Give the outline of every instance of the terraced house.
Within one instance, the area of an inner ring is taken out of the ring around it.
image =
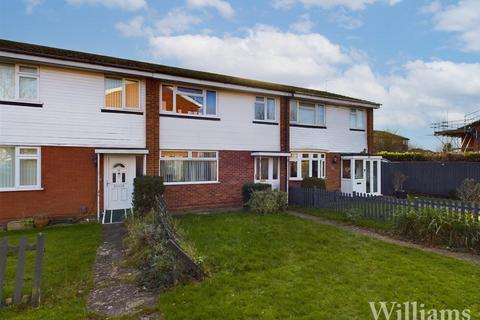
[[[63,217],[96,214],[106,222],[116,221],[115,213],[123,213],[130,208],[134,177],[141,175],[160,175],[165,178],[167,203],[172,211],[242,206],[241,188],[244,183],[265,182],[272,184],[273,188],[286,191],[305,177],[325,177],[328,189],[372,193],[381,193],[379,184],[380,168],[379,158],[367,155],[373,144],[373,112],[380,104],[326,92],[148,63],[4,40],[0,40],[0,222],[43,214],[53,217]]]

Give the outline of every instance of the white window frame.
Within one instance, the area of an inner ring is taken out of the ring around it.
[[[305,102],[310,104],[315,105],[315,124],[313,124],[303,123],[299,121],[299,113],[300,105],[301,101],[295,100],[294,102],[290,104],[290,108],[291,108],[289,117],[290,121],[290,123],[308,126],[317,127],[324,127],[326,126],[327,118],[327,110],[326,105],[321,103]],[[319,109],[323,109],[324,116],[324,120],[323,123],[319,123],[318,120],[318,115]],[[292,112],[295,112],[296,117],[296,120],[292,120],[292,115],[291,117]],[[294,110],[292,110],[292,105],[293,107]]]
[[[19,146],[1,145],[0,147],[15,148],[15,170],[14,187],[0,188],[0,192],[15,191],[22,191],[43,190],[41,186],[41,147],[25,146]],[[37,160],[37,181],[35,185],[23,186],[20,185],[20,160]],[[28,154],[20,154],[20,149],[34,149],[38,152],[34,155]]]
[[[161,83],[160,86],[160,114],[173,114],[183,116],[198,117],[202,117],[219,118],[219,96],[218,91],[211,89],[206,89],[201,87],[188,85],[175,85],[167,83]],[[203,97],[204,104],[203,109],[203,114],[195,114],[177,113],[176,98],[178,92],[178,87],[183,87],[196,90],[201,90],[203,94],[188,93],[188,95]],[[162,109],[163,103],[163,86],[173,87],[173,111],[166,111]],[[207,91],[215,92],[215,114],[207,114]]]
[[[143,110],[141,101],[142,99],[142,81],[138,79],[130,78],[118,77],[109,75],[105,75],[104,80],[104,109],[111,110],[138,112],[142,112]],[[105,89],[105,83],[106,79],[112,79],[121,80],[122,84],[122,107],[120,108],[108,107],[105,102],[106,98]],[[138,83],[138,88],[139,92],[138,96],[138,108],[127,107],[126,104],[126,81],[134,81]]]
[[[366,130],[366,111],[362,109],[355,108],[351,108],[349,114],[349,119],[348,117],[349,125],[350,129],[357,130]],[[352,126],[352,122],[351,120],[353,115],[355,115],[355,126]],[[359,115],[362,114],[362,121],[359,121]]]
[[[326,179],[326,153],[311,152],[307,152],[295,151],[297,152],[292,152],[292,156],[289,162],[289,169],[291,162],[296,162],[297,172],[297,177],[289,177],[290,180],[299,181],[303,180],[302,171],[302,160],[309,160],[309,170],[308,177],[312,177],[312,172],[313,172],[312,168],[314,160],[318,160],[318,171],[320,174],[319,178]],[[308,157],[306,158],[303,157],[303,154],[308,154]],[[314,155],[317,155],[317,158],[314,158]],[[294,159],[293,155],[297,155]]]
[[[20,64],[10,63],[6,61],[0,61],[0,63],[9,65],[13,65],[15,70],[14,89],[14,95],[13,99],[5,98],[0,98],[0,100],[7,101],[11,101],[40,102],[40,67],[36,65],[26,64]],[[20,98],[19,94],[20,92],[20,77],[37,79],[36,86],[37,98],[33,99],[24,98]],[[20,71],[20,67],[36,68],[37,72],[35,74],[31,73],[25,73]]]
[[[255,96],[254,105],[254,121],[268,122],[272,122],[275,123],[277,118],[277,103],[275,98],[274,97],[266,96]],[[274,106],[274,118],[272,119],[268,119],[267,116],[268,100],[273,100]],[[256,116],[256,103],[263,104],[264,115],[264,119],[257,119]],[[257,99],[259,98],[263,99],[263,102],[258,102]]]
[[[204,181],[182,182],[164,182],[165,185],[179,185],[202,184],[212,184],[219,183],[219,152],[211,150],[184,150],[177,149],[173,150],[160,150],[159,161],[159,170],[161,168],[161,164],[160,164],[162,160],[187,160],[192,161],[190,160],[197,161],[216,161],[216,180],[208,181]],[[162,152],[187,152],[189,156],[185,157],[162,157]],[[204,158],[194,157],[192,155],[193,152],[210,152],[215,153],[215,158],[212,157],[208,158],[202,157]],[[162,172],[159,171],[159,175],[162,176]]]

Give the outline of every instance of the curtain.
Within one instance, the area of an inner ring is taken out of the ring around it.
[[[194,182],[217,181],[217,160],[161,160],[160,170],[165,182]]]
[[[19,76],[19,98],[26,99],[37,99],[37,78],[25,77],[21,76],[20,78]]]
[[[15,147],[0,147],[0,188],[7,188],[15,186]]]
[[[15,66],[12,64],[6,64],[0,63],[0,99],[14,99],[15,77]]]
[[[23,186],[27,186],[36,185],[37,183],[37,160],[35,159],[20,159],[20,185]]]

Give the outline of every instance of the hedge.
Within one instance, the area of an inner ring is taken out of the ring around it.
[[[430,153],[408,152],[390,152],[384,151],[377,154],[388,160],[393,161],[480,161],[480,152],[451,153]]]
[[[301,185],[302,188],[314,188],[325,189],[325,180],[321,178],[315,177],[307,177],[302,180]]]
[[[243,202],[246,206],[250,199],[251,195],[254,191],[262,191],[271,190],[271,186],[270,184],[260,183],[247,183],[249,184],[244,184],[242,187],[242,192]]]
[[[155,203],[155,198],[160,195],[164,194],[165,187],[163,183],[163,178],[159,176],[142,176],[134,178],[134,182],[133,203],[134,212],[142,215],[154,209]]]

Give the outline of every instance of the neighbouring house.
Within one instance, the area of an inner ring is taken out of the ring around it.
[[[312,176],[325,178],[328,190],[356,191],[379,194],[380,158],[369,155],[373,146],[373,112],[380,104],[322,91],[228,76],[5,40],[0,40],[0,222],[43,214],[56,218],[95,214],[105,222],[114,222],[130,210],[134,177],[141,175],[162,175],[167,186],[165,197],[170,210],[175,211],[233,207],[242,206],[241,188],[245,183],[268,182],[276,189],[287,191],[290,185],[298,185],[303,178]]]
[[[431,124],[434,131],[434,135],[438,137],[444,137],[459,140],[458,146],[454,144],[455,140],[448,141],[448,149],[454,149],[451,151],[468,152],[480,152],[480,110],[473,112],[465,115],[463,120],[443,121]]]
[[[410,139],[388,131],[384,131],[374,130],[373,152],[387,151],[394,152],[407,152],[409,147],[408,143]]]

